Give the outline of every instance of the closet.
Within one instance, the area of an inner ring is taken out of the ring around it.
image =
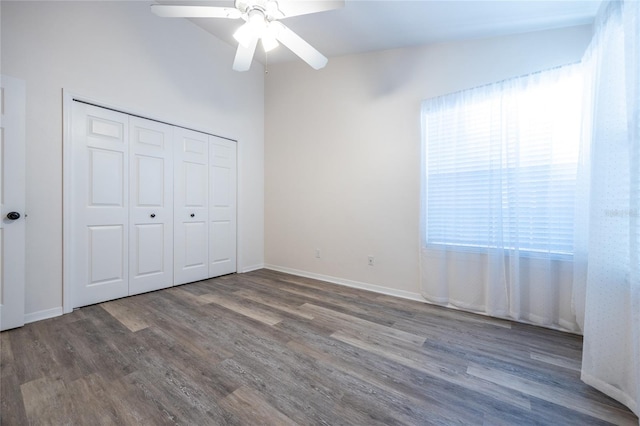
[[[64,215],[70,215],[68,238],[69,268],[67,288],[71,291],[71,306],[78,307],[236,272],[236,142],[227,139],[79,102],[74,100],[71,110],[69,168],[65,190],[70,192]]]

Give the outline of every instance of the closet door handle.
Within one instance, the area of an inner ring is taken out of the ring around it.
[[[154,213],[150,214],[151,219],[152,218],[155,218],[156,217],[155,213]]]
[[[192,213],[191,212],[190,217],[194,218],[192,217],[195,217],[195,215],[196,214]]]

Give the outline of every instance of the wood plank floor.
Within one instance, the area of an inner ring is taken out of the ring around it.
[[[214,279],[82,308],[73,313],[1,333],[1,355],[0,423],[4,426],[33,424],[70,425],[162,425],[166,424],[197,425],[452,425],[638,425],[638,419],[629,410],[579,381],[582,338],[564,333],[461,312],[265,270]]]

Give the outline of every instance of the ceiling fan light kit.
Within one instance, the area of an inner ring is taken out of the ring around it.
[[[279,43],[276,36],[266,34],[261,37],[261,39],[262,45],[265,52],[268,52],[278,47]]]
[[[315,69],[322,69],[327,63],[328,59],[294,32],[279,21],[289,17],[335,9],[344,6],[344,0],[235,0],[235,8],[224,7],[204,6],[162,5],[155,4],[150,7],[156,15],[163,17],[208,18],[242,19],[246,22],[236,30],[233,36],[239,43],[233,65],[233,69],[237,71],[245,71],[250,68],[252,60],[259,39],[264,50],[268,52],[282,44]]]

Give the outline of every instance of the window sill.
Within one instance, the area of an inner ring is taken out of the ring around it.
[[[484,254],[486,255],[500,251],[506,256],[516,255],[520,257],[542,259],[566,261],[573,261],[573,253],[545,251],[528,249],[520,249],[493,247],[478,245],[466,245],[446,243],[428,243],[422,247],[428,250],[433,250],[458,252]]]

